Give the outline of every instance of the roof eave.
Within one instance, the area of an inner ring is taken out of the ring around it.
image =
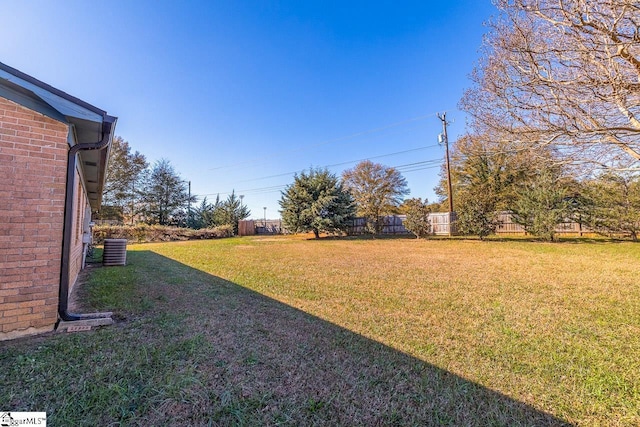
[[[4,86],[10,89],[17,99],[13,100],[28,108],[33,109],[47,116],[70,125],[73,129],[73,135],[70,141],[71,146],[77,143],[94,143],[105,139],[105,131],[109,132],[109,145],[106,149],[98,151],[86,151],[79,154],[81,158],[80,167],[81,172],[92,210],[96,211],[100,208],[103,190],[106,178],[106,170],[111,143],[114,133],[117,117],[108,115],[105,111],[5,64],[0,62],[0,83],[4,80]]]

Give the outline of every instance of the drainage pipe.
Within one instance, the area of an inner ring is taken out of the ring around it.
[[[109,145],[116,118],[105,115],[103,120],[102,133],[102,139],[95,143],[78,143],[71,147],[68,153],[68,157],[66,181],[66,189],[64,215],[61,270],[60,279],[58,313],[60,318],[64,321],[72,321],[84,319],[100,318],[109,317],[111,313],[74,314],[68,312],[69,284],[72,233],[73,227],[73,207],[74,191],[76,184],[76,175],[77,155],[80,151],[99,150],[106,149]]]

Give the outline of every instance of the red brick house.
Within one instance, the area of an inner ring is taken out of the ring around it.
[[[116,120],[104,111],[65,93],[17,70],[0,63],[0,340],[53,330],[59,320],[74,321],[92,316],[68,313],[68,295],[84,265],[88,241],[91,212],[99,209],[108,155]]]

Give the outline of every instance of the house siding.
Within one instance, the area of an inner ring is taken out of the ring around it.
[[[0,340],[52,330],[57,320],[57,314],[64,215],[67,154],[69,149],[68,138],[69,126],[0,97]],[[76,267],[71,273],[77,275]]]
[[[89,204],[82,182],[79,172],[76,169],[75,176],[76,187],[74,197],[72,230],[71,250],[69,270],[69,291],[70,293],[77,280],[79,274],[83,267],[84,252],[85,246],[82,242],[83,228],[85,213]]]

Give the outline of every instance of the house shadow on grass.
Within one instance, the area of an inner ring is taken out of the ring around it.
[[[161,323],[165,341],[157,342],[175,349],[175,343],[191,343],[190,350],[177,352],[171,356],[182,360],[174,366],[193,366],[197,381],[182,390],[181,398],[167,401],[148,414],[139,414],[156,426],[172,421],[179,425],[343,425],[384,426],[388,425],[519,426],[545,426],[570,425],[564,421],[516,400],[346,329],[236,284],[193,268],[150,251],[130,251],[126,268],[141,278],[131,297],[146,301],[144,307],[136,316],[116,307],[95,307],[101,309],[113,309],[128,320],[120,324],[120,328],[144,328]],[[145,274],[152,274],[163,281],[144,281]],[[142,342],[130,342],[130,346],[139,346]]]

